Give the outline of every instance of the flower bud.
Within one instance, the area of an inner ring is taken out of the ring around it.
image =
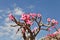
[[[52,20],[49,18],[47,18],[47,21],[50,22]]]

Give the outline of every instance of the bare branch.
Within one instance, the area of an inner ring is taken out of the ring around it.
[[[37,21],[38,20],[35,20],[39,27],[38,29],[37,27],[37,31],[34,36],[36,36],[39,32],[41,27]]]
[[[43,24],[44,27],[51,27],[51,25],[49,24]]]
[[[18,28],[17,32],[16,33],[17,35],[18,31],[22,28]]]
[[[18,22],[15,23],[19,26],[23,26],[24,23],[22,23],[18,21]]]
[[[10,25],[11,27],[15,27],[19,25]]]
[[[40,17],[39,24],[42,20],[42,17]]]
[[[40,29],[41,28],[37,28],[35,32],[34,33],[35,38],[38,33],[39,33]]]
[[[13,22],[14,22],[19,26],[23,26],[24,23],[22,23],[16,20],[15,16]]]

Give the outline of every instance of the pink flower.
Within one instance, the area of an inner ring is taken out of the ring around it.
[[[25,14],[20,15],[23,17],[24,17],[27,15]]]
[[[26,20],[26,17],[23,17],[19,19]]]
[[[27,20],[30,20],[30,15],[29,14],[25,15],[27,16]]]
[[[36,14],[34,13],[30,13],[30,16],[36,16]]]
[[[55,21],[56,26],[58,23],[58,21]]]
[[[55,19],[52,19],[51,21],[54,25],[56,21],[55,20]]]
[[[41,14],[37,14],[37,17],[41,17]]]
[[[36,16],[35,12],[34,14],[33,12],[33,16]]]
[[[48,31],[51,31],[50,27],[49,29],[48,27]]]
[[[10,20],[14,20],[14,17],[11,13],[8,15]]]
[[[52,28],[55,28],[55,26],[52,26]]]
[[[56,32],[52,33],[56,35],[60,33],[57,31]]]
[[[60,33],[60,28],[58,30]]]
[[[28,14],[22,14],[22,15],[21,19],[25,21],[26,23],[27,24],[33,25],[32,24],[32,22],[30,20],[30,15]]]
[[[29,19],[28,21],[27,19],[26,24],[28,24],[32,25],[32,23]]]
[[[59,30],[53,33],[53,34],[58,35],[56,34],[60,34],[60,29],[57,29]]]
[[[28,15],[32,16],[34,14],[31,13]]]
[[[25,20],[30,20],[30,15],[26,14],[22,14],[22,15],[21,19],[27,21]]]
[[[57,23],[59,22],[54,19],[52,19],[51,22],[52,23],[55,25],[59,24]]]
[[[54,37],[55,37],[55,34],[50,34],[47,36]]]
[[[22,15],[21,19],[24,20],[26,20],[26,14],[22,14]]]
[[[32,16],[32,18],[35,18],[37,15],[34,13],[30,13],[30,16]]]
[[[47,21],[50,22],[52,20],[49,18],[47,18]]]

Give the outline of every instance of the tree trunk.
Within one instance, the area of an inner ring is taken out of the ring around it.
[[[25,38],[27,39],[23,39],[26,40],[35,40],[35,38]]]
[[[30,37],[27,37],[23,39],[25,40],[35,40],[35,37],[30,35]]]

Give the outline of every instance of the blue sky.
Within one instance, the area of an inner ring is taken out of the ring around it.
[[[33,12],[37,13],[41,13],[43,18],[43,22],[46,23],[47,23],[46,19],[49,17],[53,19],[53,18],[57,20],[59,23],[60,21],[60,17],[59,19],[60,15],[60,0],[0,0],[0,40],[18,40],[21,38],[21,39],[22,40],[22,38],[20,37],[19,33],[20,34],[19,32],[18,35],[15,35],[15,33],[17,29],[15,28],[11,28],[9,25],[13,24],[14,26],[14,23],[10,21],[9,20],[8,16],[9,12],[12,12],[13,16],[14,14],[16,18],[19,19],[21,13],[25,12],[26,13]],[[41,37],[46,35],[47,34],[49,33],[45,31],[41,31],[37,36],[36,38],[38,39],[41,38]],[[57,25],[59,26],[60,26],[60,25]],[[56,27],[58,28],[60,27],[58,27]],[[52,30],[51,32],[53,32]],[[16,39],[14,39],[14,38],[15,38]]]

